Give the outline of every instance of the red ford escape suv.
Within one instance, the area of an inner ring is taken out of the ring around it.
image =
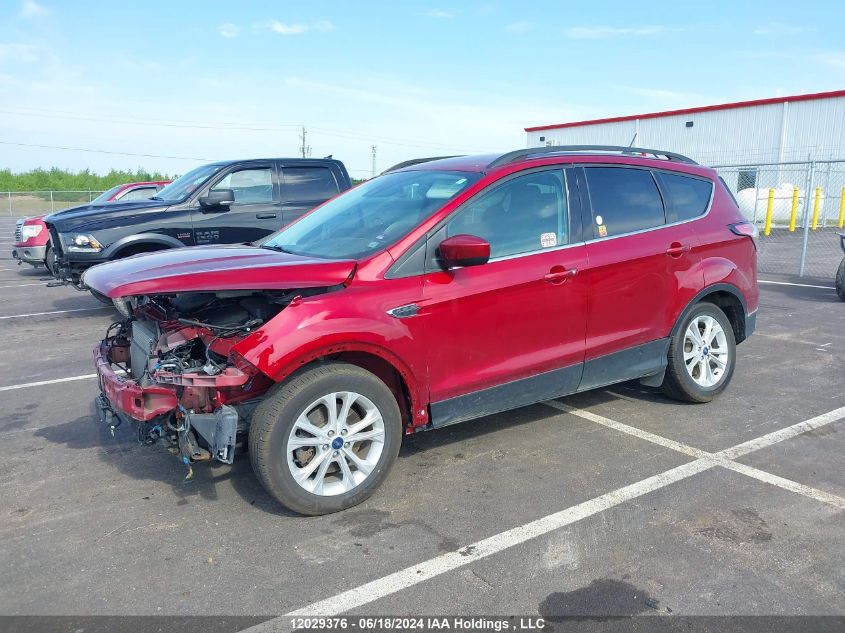
[[[335,512],[366,500],[386,477],[405,435],[631,379],[662,388],[671,398],[706,403],[728,386],[736,364],[736,346],[754,331],[757,306],[755,227],[743,219],[730,193],[714,171],[672,152],[631,148],[577,146],[527,149],[498,156],[474,156],[405,163],[331,200],[255,246],[203,246],[142,255],[90,268],[82,282],[112,299],[127,321],[115,324],[93,351],[102,392],[97,401],[101,419],[110,426],[133,420],[142,441],[168,440],[178,446],[184,464],[213,459],[231,463],[240,437],[247,436],[253,470],[271,495],[293,510],[312,515]]]

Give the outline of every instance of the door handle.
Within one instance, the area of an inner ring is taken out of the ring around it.
[[[255,217],[258,219],[272,219],[277,217],[277,213],[257,213]]]
[[[577,269],[566,269],[562,266],[553,266],[550,272],[544,275],[544,281],[554,284],[561,284],[576,275],[578,271]]]
[[[666,255],[677,258],[690,251],[691,249],[690,245],[686,244],[687,245],[682,244],[679,242],[673,242],[666,251]]]

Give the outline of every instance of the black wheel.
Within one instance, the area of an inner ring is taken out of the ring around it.
[[[54,277],[56,277],[56,259],[52,247],[48,244],[46,248],[45,255],[45,265],[49,273]]]
[[[845,301],[845,259],[844,257],[839,266],[837,271],[835,283],[836,291],[838,295],[841,300]]]
[[[668,365],[662,387],[664,393],[673,399],[696,403],[709,402],[726,388],[733,375],[736,359],[736,344],[732,327],[724,312],[717,306],[704,302],[695,306],[680,324],[670,343],[668,355]]]
[[[94,290],[89,288],[88,290],[92,296],[102,303],[106,305],[112,306],[114,305],[113,300],[106,296]]]
[[[367,499],[386,477],[398,454],[402,434],[401,415],[396,399],[384,383],[368,371],[346,363],[334,362],[308,368],[271,390],[253,414],[249,434],[249,453],[254,471],[268,492],[286,507],[304,515],[322,515],[346,509]]]

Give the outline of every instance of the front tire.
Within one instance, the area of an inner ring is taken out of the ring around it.
[[[843,301],[845,301],[845,259],[844,257],[839,266],[837,271],[835,283],[836,291],[839,297]]]
[[[683,320],[671,340],[668,355],[668,364],[662,388],[667,397],[686,402],[699,403],[709,402],[726,388],[733,375],[736,359],[736,345],[733,329],[724,312],[714,304],[704,302],[695,306]]]
[[[55,255],[51,246],[48,244],[45,251],[45,265],[47,269],[51,276],[57,277],[57,268]]]
[[[395,397],[383,382],[366,370],[346,363],[332,362],[309,368],[273,389],[253,413],[249,434],[249,454],[255,474],[270,494],[288,508],[304,515],[321,515],[339,511],[357,505],[372,495],[388,474],[398,454],[402,433],[401,414]]]

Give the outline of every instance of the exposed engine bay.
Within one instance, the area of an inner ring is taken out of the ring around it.
[[[327,287],[292,291],[256,291],[200,292],[120,298],[115,300],[116,307],[127,319],[112,324],[94,353],[102,392],[97,402],[101,420],[113,429],[125,420],[137,428],[139,442],[151,444],[163,439],[178,449],[184,464],[215,459],[227,463],[233,463],[238,434],[246,431],[251,413],[273,381],[233,351],[233,347],[300,297],[327,292]]]

